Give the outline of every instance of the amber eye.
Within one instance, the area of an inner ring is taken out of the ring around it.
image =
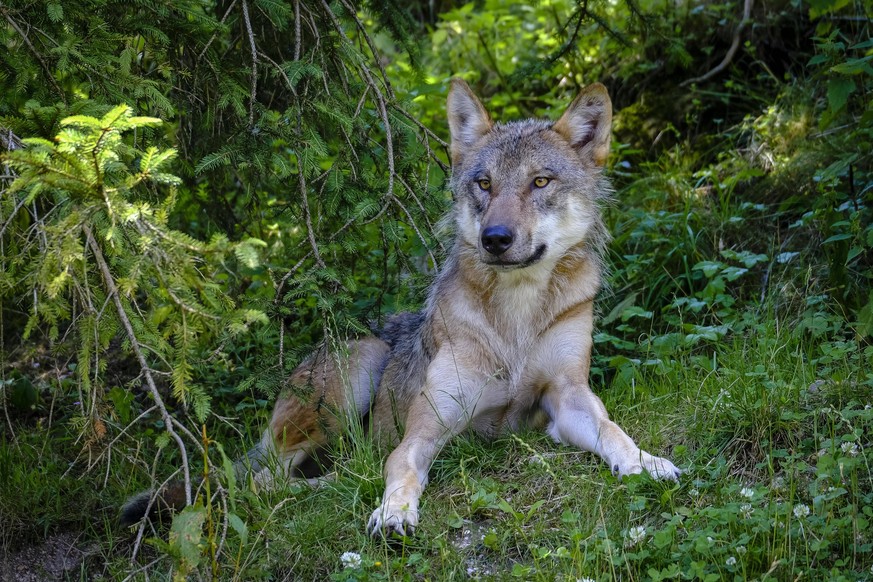
[[[543,177],[536,177],[533,182],[534,186],[538,188],[543,188],[549,184],[551,180],[549,178]]]
[[[477,181],[478,184],[481,189],[486,191],[490,190],[491,186],[491,184],[490,180],[486,179],[481,179]]]

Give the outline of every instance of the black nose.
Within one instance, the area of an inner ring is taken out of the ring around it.
[[[511,231],[505,226],[499,225],[487,227],[483,232],[481,236],[482,245],[488,252],[496,256],[503,254],[513,244],[513,236]]]

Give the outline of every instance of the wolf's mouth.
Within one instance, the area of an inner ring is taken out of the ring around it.
[[[511,270],[525,268],[534,264],[541,260],[547,249],[547,244],[541,244],[531,256],[522,261],[507,261],[499,259],[489,261],[485,261],[489,266],[502,267],[506,270]]]

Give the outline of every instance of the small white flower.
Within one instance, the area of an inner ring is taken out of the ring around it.
[[[741,514],[742,513],[745,518],[749,518],[753,512],[753,508],[751,504],[745,504],[740,507]]]
[[[742,555],[746,554],[747,550],[747,549],[745,546],[741,545],[737,547],[736,550],[738,554]]]
[[[793,513],[796,518],[801,519],[809,515],[810,513],[810,509],[807,505],[803,504],[796,504],[793,509]]]
[[[713,539],[712,537],[708,536],[707,538],[707,542],[710,544],[712,544],[714,540]]]
[[[595,582],[595,580],[591,578],[587,577],[583,578],[578,578],[577,577],[576,582]]]
[[[753,498],[755,493],[753,489],[747,487],[743,487],[740,492],[741,495],[749,499]]]
[[[844,442],[841,446],[841,451],[849,456],[857,456],[858,452],[858,447],[856,443],[852,442]]]
[[[734,566],[737,562],[736,558],[733,556],[731,556],[727,558],[726,563],[727,566]]]
[[[780,264],[784,264],[789,262],[795,257],[801,253],[798,252],[781,252],[776,257],[776,261]]]
[[[362,559],[359,553],[353,552],[345,552],[340,556],[340,560],[344,568],[359,568],[362,563]]]
[[[646,530],[644,526],[634,526],[627,531],[627,546],[633,546],[639,543],[645,539],[646,535]]]
[[[693,497],[698,497],[700,493],[696,488],[694,489],[689,490],[689,495]]]

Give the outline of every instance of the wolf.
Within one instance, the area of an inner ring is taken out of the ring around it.
[[[595,298],[602,284],[602,254],[608,239],[600,208],[612,191],[603,171],[610,147],[612,110],[607,88],[597,83],[585,87],[556,122],[530,119],[496,124],[465,81],[453,79],[447,101],[452,169],[450,183],[455,199],[451,214],[455,237],[444,266],[431,285],[423,311],[390,317],[380,334],[348,343],[336,350],[320,349],[294,370],[288,379],[292,389],[276,402],[270,424],[260,442],[237,467],[266,483],[277,473],[294,474],[329,444],[330,435],[342,429],[343,417],[365,417],[380,440],[396,445],[384,463],[385,491],[366,527],[372,535],[411,535],[419,522],[419,503],[432,462],[449,439],[468,428],[488,438],[540,422],[556,441],[598,454],[618,477],[645,471],[658,479],[678,479],[681,472],[671,461],[645,452],[613,421],[589,385]],[[150,493],[127,505],[124,522],[135,522],[147,511]],[[164,492],[158,505],[172,505],[169,492]],[[280,470],[264,462],[270,456],[280,460]]]

